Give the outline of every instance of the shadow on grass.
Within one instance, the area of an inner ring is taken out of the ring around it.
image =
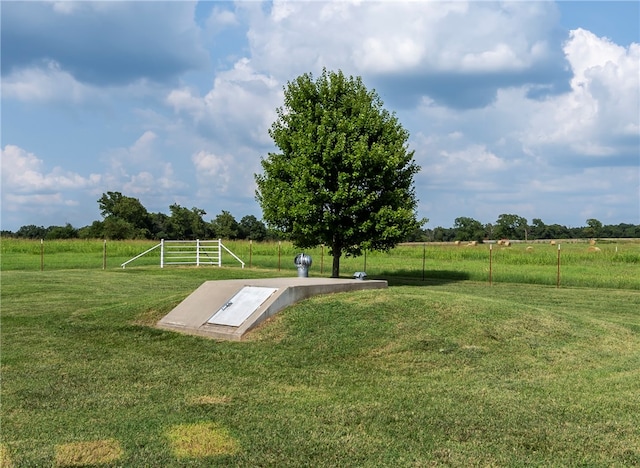
[[[394,286],[407,285],[416,286],[437,285],[469,280],[470,276],[467,272],[447,270],[425,270],[425,272],[413,270],[396,270],[392,271],[385,271],[368,278],[371,279],[383,279],[387,280],[389,286]]]

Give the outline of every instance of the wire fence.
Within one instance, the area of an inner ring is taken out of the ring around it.
[[[387,252],[366,252],[360,257],[340,257],[340,274],[344,277],[352,276],[356,272],[365,271],[369,278],[389,278],[416,282],[451,281],[464,280],[483,281],[490,285],[502,282],[536,283],[557,286],[578,286],[640,289],[640,240],[591,241],[559,241],[473,244],[461,243],[424,243],[402,244]],[[122,263],[157,245],[156,241],[58,240],[52,241],[12,239],[2,239],[1,267],[3,271],[15,270],[110,269],[121,268]],[[311,256],[310,276],[331,276],[333,259],[327,246],[322,245],[312,249],[298,249],[289,242],[224,241],[225,245],[244,263],[246,268],[276,270],[284,276],[296,275],[295,256],[303,252]],[[151,251],[128,264],[126,268],[160,268],[161,249]],[[222,255],[220,266],[226,268],[241,268],[241,263],[230,255]],[[201,265],[196,268],[217,268],[210,265]]]

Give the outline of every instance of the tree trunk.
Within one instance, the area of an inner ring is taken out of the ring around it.
[[[332,274],[331,278],[338,278],[339,276],[340,262],[340,252],[334,252],[333,257]]]
[[[338,236],[334,234],[332,246],[333,263],[332,268],[332,273],[331,278],[339,278],[340,262],[342,244]]]

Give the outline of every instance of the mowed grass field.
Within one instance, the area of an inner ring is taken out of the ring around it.
[[[493,286],[489,286],[483,247],[426,246],[425,260],[422,246],[398,247],[399,254],[368,254],[366,272],[389,280],[390,288],[315,297],[283,311],[240,342],[221,342],[155,329],[152,325],[206,280],[295,275],[292,247],[281,244],[281,269],[277,267],[277,245],[252,245],[252,269],[239,244],[230,248],[247,262],[247,267],[159,267],[156,260],[121,269],[118,264],[147,249],[146,244],[109,244],[107,269],[102,269],[102,243],[92,243],[79,253],[81,243],[61,243],[58,253],[46,242],[44,271],[40,271],[40,245],[23,253],[3,239],[1,285],[1,375],[0,466],[10,466],[544,466],[636,466],[640,464],[640,269],[637,245],[598,244],[601,252],[586,252],[588,245],[562,246],[562,287],[556,288],[556,246],[534,245],[534,251],[493,250]],[[344,276],[363,268],[363,257],[343,260]],[[311,275],[319,275],[320,252],[315,252]],[[259,259],[274,258],[259,251],[276,252],[275,264],[260,264]],[[325,253],[325,277],[331,263]]]

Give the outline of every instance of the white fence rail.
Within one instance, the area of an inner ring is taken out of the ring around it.
[[[162,269],[166,265],[214,265],[221,266],[221,244],[220,240],[202,240],[190,241],[170,240],[166,241],[164,239],[161,243],[160,265]]]
[[[126,265],[154,250],[160,247],[160,266],[162,269],[166,265],[213,265],[222,266],[222,254],[223,250],[227,252],[241,264],[244,269],[245,263],[225,246],[222,244],[221,239],[213,240],[163,240],[159,244],[121,264],[121,268],[125,269]]]

